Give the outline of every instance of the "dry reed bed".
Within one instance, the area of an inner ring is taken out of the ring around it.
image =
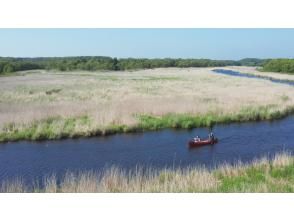
[[[172,169],[154,170],[150,169],[144,172],[139,168],[135,171],[129,173],[117,168],[110,168],[99,174],[92,172],[87,172],[76,174],[67,172],[59,185],[55,176],[45,178],[45,184],[44,188],[39,188],[37,184],[32,188],[28,188],[21,179],[2,183],[0,190],[2,192],[39,192],[54,193],[58,192],[67,193],[86,193],[109,192],[294,192],[294,157],[287,153],[282,153],[277,155],[271,160],[265,157],[248,164],[237,163],[236,165],[231,165],[225,164],[214,170],[207,170],[203,168],[195,168],[191,167],[183,169]]]
[[[222,114],[232,114],[237,113],[245,107],[271,106],[275,110],[282,110],[290,106],[294,106],[294,87],[274,84],[256,79],[246,79],[235,77],[219,75],[212,72],[210,68],[189,68],[185,69],[171,68],[162,69],[146,70],[128,72],[83,72],[55,73],[43,71],[39,73],[27,74],[23,76],[0,77],[0,127],[7,123],[26,124],[50,117],[60,116],[64,118],[85,115],[89,115],[96,126],[106,126],[110,124],[120,123],[129,125],[136,123],[135,114],[143,114],[164,115],[170,113],[186,113],[196,115],[206,114],[208,112],[216,112]]]

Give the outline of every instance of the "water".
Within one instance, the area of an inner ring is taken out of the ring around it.
[[[99,137],[79,139],[72,139],[51,141],[33,142],[24,141],[18,142],[4,143],[0,144],[0,181],[18,177],[22,177],[25,181],[40,180],[46,175],[54,173],[59,177],[63,175],[67,170],[75,172],[91,170],[98,171],[106,167],[113,165],[129,170],[138,166],[159,168],[170,167],[205,166],[211,168],[216,166],[225,162],[234,163],[239,160],[246,162],[264,156],[271,156],[278,152],[287,151],[293,154],[294,150],[294,117],[289,117],[282,120],[270,122],[246,123],[239,124],[221,125],[214,127],[215,134],[219,139],[219,143],[212,146],[208,146],[192,149],[187,148],[187,141],[197,134],[202,137],[206,137],[208,133],[208,129],[204,128],[189,130],[166,130],[151,132],[132,134],[121,134],[105,137]]]
[[[243,73],[241,73],[237,71],[222,69],[213,69],[215,70],[211,70],[216,73],[228,75],[233,76],[242,77],[251,78],[255,78],[265,80],[272,81],[270,82],[284,84],[294,86],[294,81],[288,80],[276,79],[271,77],[263,76],[259,76],[251,74]]]

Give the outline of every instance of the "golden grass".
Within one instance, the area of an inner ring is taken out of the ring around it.
[[[12,181],[7,181],[9,180],[3,181],[0,185],[0,192],[11,193],[24,193],[29,192],[29,190],[26,186],[24,182],[21,178],[17,178]]]
[[[257,79],[250,79],[221,75],[211,72],[211,68],[188,68],[184,69],[174,68],[163,68],[165,69],[144,70],[128,72],[68,72],[64,73],[43,71],[31,73],[27,73],[23,76],[0,77],[0,133],[6,123],[23,124],[27,125],[37,120],[45,119],[49,117],[61,116],[65,118],[86,115],[90,116],[92,120],[91,126],[98,127],[103,127],[114,124],[132,125],[138,123],[135,115],[142,114],[164,115],[170,113],[187,113],[193,115],[205,114],[209,112],[221,114],[236,114],[246,107],[271,106],[272,111],[283,110],[290,106],[294,106],[294,88]]]
[[[282,167],[291,165],[293,162],[293,158],[291,157],[289,157],[289,155],[285,153],[283,154],[279,154],[275,156],[272,163],[274,167]]]
[[[26,192],[65,193],[89,193],[98,192],[102,193],[109,192],[201,192],[216,189],[218,183],[216,178],[206,170],[189,168],[182,170],[181,169],[173,170],[166,169],[159,171],[153,170],[149,170],[147,174],[140,169],[135,172],[126,173],[126,171],[113,167],[99,175],[94,172],[85,172],[77,174],[70,173],[66,173],[60,185],[58,187],[55,175],[44,178],[45,186],[41,189],[37,187],[30,190],[26,188],[24,183],[20,180],[3,183],[0,188],[0,192]]]
[[[69,193],[74,192],[79,193],[104,192],[184,192],[189,188],[194,192],[200,192],[214,188],[217,186],[216,178],[211,174],[204,170],[193,169],[177,170],[173,170],[165,169],[160,171],[152,170],[147,171],[147,173],[139,169],[135,172],[127,173],[120,169],[113,167],[108,170],[104,171],[103,174],[99,175],[93,172],[86,172],[78,174],[67,173],[59,187],[56,187],[56,183],[54,178],[45,187],[44,192],[58,192]]]

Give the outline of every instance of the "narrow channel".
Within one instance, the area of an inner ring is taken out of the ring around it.
[[[99,137],[36,142],[23,141],[19,142],[0,143],[0,182],[4,180],[8,180],[12,178],[19,177],[30,183],[34,180],[42,180],[46,175],[55,174],[60,178],[67,171],[77,172],[80,171],[99,171],[110,166],[115,166],[128,170],[135,169],[136,166],[145,167],[152,167],[158,169],[169,167],[177,167],[204,166],[208,168],[212,168],[224,163],[249,162],[256,158],[264,156],[271,156],[276,153],[286,151],[290,153],[294,153],[294,117],[291,116],[281,120],[249,123],[220,125],[214,127],[215,135],[219,138],[220,142],[212,146],[204,146],[199,148],[191,149],[187,148],[187,141],[196,134],[206,138],[208,133],[208,128],[201,128],[190,130],[174,130],[170,129],[158,131],[132,134],[121,134],[105,137]]]
[[[214,69],[213,72],[226,75],[239,77],[254,78],[265,80],[272,81],[270,82],[284,84],[294,86],[294,81],[288,80],[286,80],[278,79],[266,76],[256,75],[251,74],[247,73],[241,73],[237,71],[230,70],[224,69]]]

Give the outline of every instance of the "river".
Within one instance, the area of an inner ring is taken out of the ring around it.
[[[238,161],[249,162],[254,159],[264,156],[271,156],[276,153],[286,151],[292,153],[294,152],[294,117],[288,117],[281,120],[269,122],[270,121],[237,124],[218,125],[213,128],[215,135],[219,138],[219,142],[211,147],[210,145],[192,149],[188,148],[187,141],[197,134],[201,137],[207,137],[209,130],[206,128],[200,128],[189,130],[175,130],[169,129],[165,130],[131,134],[120,134],[104,137],[100,137],[34,142],[30,141],[12,142],[0,144],[0,181],[17,177],[21,177],[26,181],[41,180],[45,175],[56,174],[59,178],[67,171],[77,172],[78,171],[99,171],[112,165],[128,170],[133,169],[137,166],[144,167],[162,168],[169,167],[206,166],[212,168],[224,163],[234,163]]]

